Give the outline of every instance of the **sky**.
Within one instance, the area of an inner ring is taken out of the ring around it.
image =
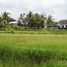
[[[10,13],[11,13],[11,17],[15,18],[16,20],[18,18],[21,13],[28,13],[29,11],[36,12],[41,13],[39,14],[44,13],[45,14],[46,13],[48,15],[52,15],[54,19],[59,21],[59,20],[63,19],[67,19],[67,0],[0,0],[0,13],[2,13],[6,11]]]

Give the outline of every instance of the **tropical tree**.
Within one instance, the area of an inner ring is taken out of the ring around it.
[[[52,16],[50,14],[47,18],[47,24],[48,26],[52,26],[54,24],[54,20]]]
[[[28,27],[33,28],[39,28],[37,29],[42,28],[44,27],[44,23],[45,17],[44,16],[37,13],[34,14],[31,12],[30,11],[28,15],[27,13],[26,19],[28,23]]]
[[[22,25],[21,22],[23,21],[22,14],[20,14],[20,16],[18,20],[18,25],[21,26]]]
[[[2,26],[2,18],[0,16],[0,29]]]
[[[2,18],[1,23],[4,28],[7,24],[8,26],[8,24],[10,21],[14,21],[16,20],[12,18],[8,15],[11,13],[4,12],[2,15],[1,20]]]
[[[25,22],[25,13],[21,14],[20,15],[20,16],[18,20],[18,25],[20,26],[24,26]]]
[[[37,27],[40,28],[44,28],[44,25],[46,18],[42,13],[41,15],[36,13],[35,16],[35,22],[37,23]]]

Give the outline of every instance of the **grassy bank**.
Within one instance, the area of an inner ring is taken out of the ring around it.
[[[67,30],[65,29],[51,29],[53,30],[47,29],[23,29],[21,26],[21,29],[17,29],[19,30],[12,28],[0,28],[0,34],[4,33],[2,34],[6,33],[9,34],[7,33],[12,34],[49,34],[62,35],[67,35]]]
[[[0,60],[4,62],[4,65],[6,61],[6,65],[9,64],[7,65],[13,64],[11,62],[15,60],[16,60],[19,66],[20,63],[21,67],[23,63],[25,66],[25,62],[27,63],[39,65],[39,64],[42,65],[44,64],[45,66],[45,64],[49,66],[48,67],[51,65],[49,64],[54,65],[55,65],[55,62],[57,65],[58,61],[60,61],[59,63],[60,67],[63,67],[63,65],[66,65],[67,63],[67,35],[51,35],[37,34],[32,34],[34,35],[30,34],[0,34]],[[8,64],[8,62],[7,61],[12,61]],[[13,65],[15,63],[14,61]],[[65,60],[65,64],[64,62]],[[62,63],[62,66],[61,65]]]

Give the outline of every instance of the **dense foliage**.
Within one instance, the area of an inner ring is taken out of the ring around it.
[[[9,15],[10,13],[5,12],[1,14],[3,15],[0,17],[0,28],[5,27],[10,23],[8,22],[15,21],[15,19],[11,18]]]
[[[26,14],[25,13],[21,14],[20,15],[20,16],[17,21],[11,17],[10,16],[11,14],[7,12],[3,12],[1,16],[0,17],[0,28],[4,28],[9,26],[9,23],[14,21],[18,23],[17,24],[16,26],[12,24],[11,23],[11,27],[12,27],[16,28],[15,27],[17,28],[19,26],[20,27],[24,27],[25,29],[29,28],[30,29],[40,29],[45,28],[46,25],[46,27],[51,26],[56,26],[57,24],[54,20],[52,16],[51,15],[47,16],[43,14],[41,14],[30,12]],[[12,26],[12,25],[13,25],[14,26]]]
[[[55,24],[51,15],[48,16],[41,14],[29,12],[26,16],[25,13],[20,15],[19,19],[18,20],[18,25],[20,26],[24,26],[25,28],[29,27],[27,28],[32,28],[37,29],[44,28],[46,26],[44,25],[49,26],[49,25],[53,26],[53,23],[55,26]]]

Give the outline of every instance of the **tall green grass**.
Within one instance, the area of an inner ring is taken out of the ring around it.
[[[18,64],[23,64],[25,62],[30,63],[32,63],[35,64],[33,63],[42,64],[44,61],[47,65],[48,63],[48,61],[67,61],[67,35],[51,35],[37,34],[0,34],[0,60],[3,61],[7,62],[8,61],[14,61],[14,60],[18,62],[20,63]],[[51,64],[50,62],[49,65]]]

